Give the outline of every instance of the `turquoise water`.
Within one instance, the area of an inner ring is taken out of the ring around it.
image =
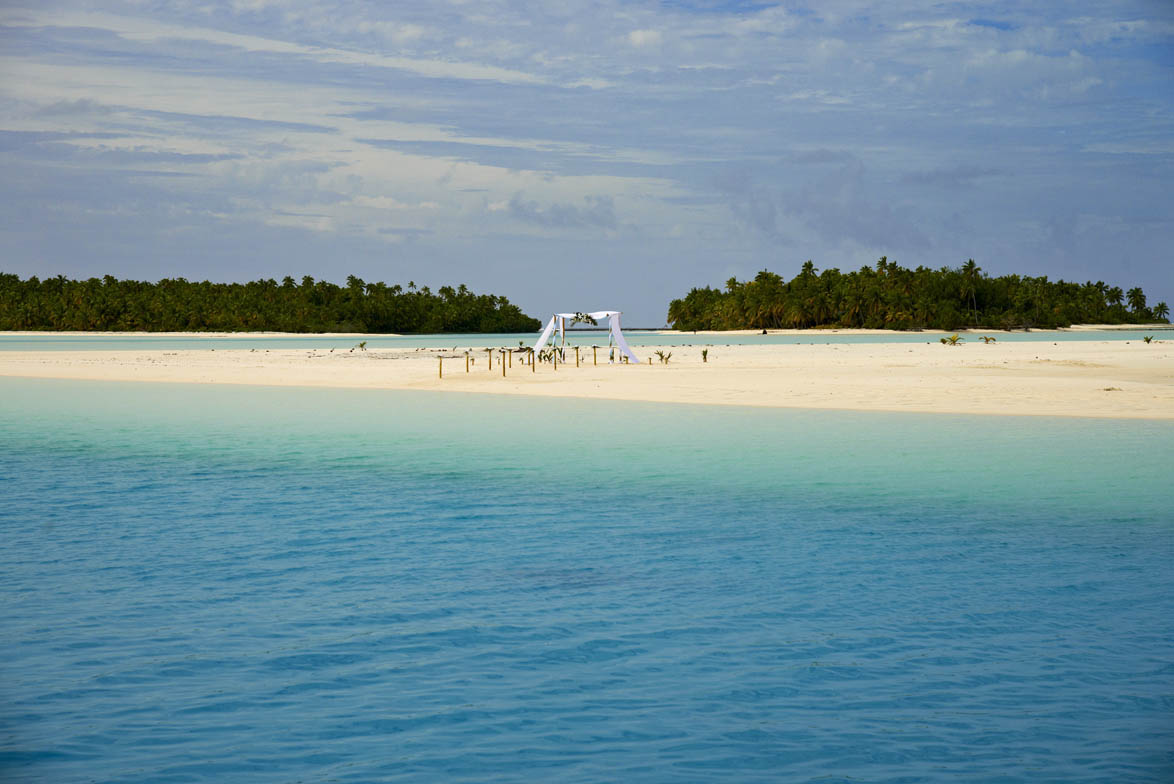
[[[20,782],[421,781],[1007,781],[1169,781],[1174,774],[1174,487],[1169,480],[1174,424],[1158,422],[812,412],[388,392],[0,379],[0,780]]]
[[[295,336],[253,337],[218,337],[110,336],[61,333],[56,335],[26,336],[0,334],[0,351],[107,350],[268,349],[340,349],[352,347],[364,339],[370,348],[458,348],[533,345],[538,333],[424,335],[343,337]],[[892,332],[885,334],[848,334],[819,330],[800,335],[697,335],[689,333],[661,334],[656,332],[625,330],[625,337],[632,346],[666,345],[761,345],[872,343],[913,343],[936,342],[941,333]],[[994,332],[988,333],[1002,342],[1050,342],[1104,340],[1139,341],[1146,335],[1155,335],[1160,339],[1170,339],[1167,327],[1143,330]],[[568,333],[567,345],[607,345],[607,332],[579,330]],[[977,341],[977,336],[971,335],[968,340]]]

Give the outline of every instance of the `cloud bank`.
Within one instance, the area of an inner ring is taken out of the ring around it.
[[[768,267],[789,276],[809,257],[821,267],[855,268],[884,254],[907,265],[951,266],[973,257],[986,269],[1144,285],[1153,300],[1174,298],[1174,274],[1162,255],[1174,241],[1171,207],[1174,10],[1155,2],[996,4],[835,2],[807,9],[762,3],[589,4],[292,2],[277,0],[118,2],[18,2],[0,8],[0,229],[5,271],[32,274],[213,277],[231,279],[284,275],[458,283],[509,294],[530,311],[619,306],[645,324],[660,324],[669,297]]]

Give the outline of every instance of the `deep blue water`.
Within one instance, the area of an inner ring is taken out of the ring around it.
[[[20,782],[421,781],[998,781],[1015,782],[1168,781],[1174,778],[1174,423],[819,412],[358,391],[0,379],[0,780]]]
[[[458,348],[533,345],[539,333],[399,335],[373,335],[342,337],[302,336],[228,337],[194,336],[169,337],[145,334],[130,336],[89,335],[65,332],[49,335],[26,336],[0,333],[0,351],[111,350],[270,349],[349,349],[364,339],[370,348]],[[937,342],[941,333],[893,332],[882,334],[847,334],[829,330],[811,330],[803,334],[776,334],[772,335],[663,333],[653,331],[625,330],[625,337],[632,346],[663,345],[754,345],[908,343]],[[979,334],[987,334],[1002,342],[1141,341],[1144,336],[1155,336],[1160,340],[1172,340],[1171,326],[1140,330],[991,332],[985,333],[963,333],[968,340],[977,342]],[[607,331],[570,330],[567,339],[568,345],[590,346],[596,344],[608,345]]]

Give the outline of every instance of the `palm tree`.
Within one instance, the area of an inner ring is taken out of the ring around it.
[[[1157,303],[1152,311],[1155,317],[1162,320],[1166,320],[1169,314],[1169,309],[1165,301]]]
[[[667,315],[667,323],[676,326],[680,329],[685,316],[685,301],[681,299],[675,299],[670,302]]]
[[[982,270],[977,265],[973,259],[969,259],[962,267],[961,270],[963,277],[963,287],[962,292],[964,302],[967,294],[969,294],[974,318],[974,326],[978,326],[976,302],[976,287],[979,274]]]
[[[1142,289],[1138,287],[1134,287],[1128,291],[1126,297],[1129,303],[1131,311],[1135,313],[1140,313],[1145,310],[1146,298]]]

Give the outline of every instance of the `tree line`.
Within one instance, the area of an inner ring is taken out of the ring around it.
[[[183,278],[163,279],[156,283],[107,277],[73,280],[60,276],[40,280],[35,275],[25,280],[14,274],[0,273],[0,330],[185,331],[361,332],[366,333],[483,333],[536,331],[542,325],[501,296],[473,293],[463,284],[455,288],[444,286],[433,292],[410,281],[407,287],[366,282],[351,275],[343,286],[305,276],[299,283],[287,276],[280,282],[268,278],[245,283],[192,282]]]
[[[797,276],[788,281],[778,274],[763,270],[753,280],[742,282],[730,277],[724,289],[694,288],[683,298],[671,300],[667,320],[676,330],[707,330],[834,327],[908,330],[915,329],[955,330],[967,327],[1004,328],[1057,328],[1079,323],[1123,324],[1167,321],[1170,308],[1162,301],[1150,308],[1141,287],[1124,290],[1100,281],[1081,284],[1013,274],[990,278],[972,259],[959,267],[906,269],[882,256],[874,266],[846,273],[834,268],[818,272],[811,261],[806,262]]]

